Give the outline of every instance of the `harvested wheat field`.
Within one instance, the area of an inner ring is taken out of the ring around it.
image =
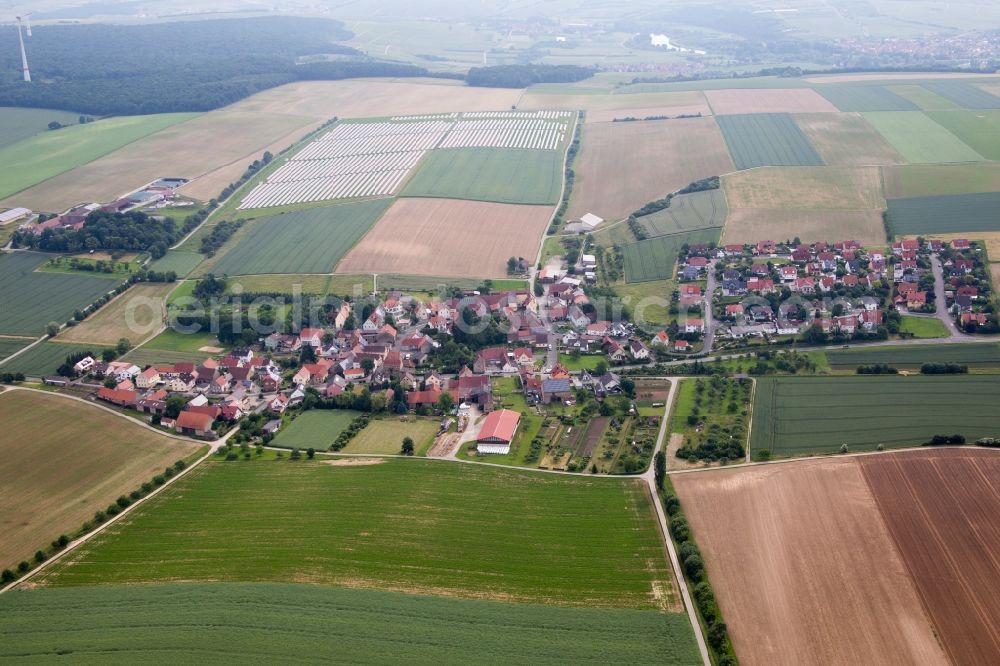
[[[859,114],[851,113],[823,114],[821,113],[797,114],[795,121],[818,151],[826,164],[836,166],[891,165],[905,162],[892,146],[869,124]]]
[[[574,165],[575,179],[569,212],[571,218],[592,212],[608,220],[620,219],[649,202],[681,188],[694,181],[731,172],[735,168],[714,118],[689,118],[674,120],[588,124],[583,129],[581,150]]]
[[[795,88],[793,89],[729,89],[704,91],[709,103],[715,115],[751,114],[758,113],[822,113],[826,112],[835,113],[839,111],[833,104],[810,88]]]
[[[832,459],[753,467],[749,469],[689,473],[673,476],[674,484],[699,545],[737,654],[744,664],[947,664],[909,573],[893,543],[859,466],[853,459]]]
[[[536,257],[543,233],[553,213],[550,206],[517,205],[446,199],[398,199],[366,236],[347,255],[337,266],[337,273],[393,273],[453,277],[502,278],[507,276],[506,264],[509,257],[524,257],[531,261]]]
[[[723,179],[727,202],[731,208],[756,208],[812,210],[816,209],[881,210],[885,208],[880,173],[878,167],[766,167],[730,174]]]
[[[0,419],[5,433],[0,440],[0,532],[0,568],[11,568],[64,533],[70,534],[120,495],[129,493],[171,464],[194,453],[199,445],[152,431],[127,418],[71,398],[21,390],[9,390],[0,394]]]
[[[56,340],[61,342],[90,343],[101,345],[114,345],[123,337],[128,339],[134,345],[148,338],[158,331],[166,316],[165,305],[166,296],[176,287],[177,283],[164,283],[160,284],[140,284],[133,286],[81,322],[76,326],[67,328],[57,336]]]
[[[886,239],[881,212],[876,210],[861,211],[843,210],[811,210],[730,208],[722,238],[722,243],[756,243],[762,239],[782,241],[799,237],[802,242],[809,243],[821,241],[830,242],[845,240],[856,240],[864,245],[884,245]]]
[[[1000,474],[1000,452],[974,449],[926,450],[857,459],[863,474],[920,596],[934,622],[945,651],[955,664],[985,664],[1000,662],[1000,557],[1000,524],[995,520],[1000,511],[1000,490],[996,480]]]

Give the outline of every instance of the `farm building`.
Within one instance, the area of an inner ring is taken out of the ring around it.
[[[566,232],[581,234],[592,232],[599,225],[604,222],[604,219],[592,213],[586,213],[578,220],[573,220],[568,223],[566,227]]]
[[[503,409],[489,414],[484,421],[477,440],[477,451],[481,454],[494,454],[505,455],[509,453],[511,444],[519,423],[520,413],[510,410]]]
[[[26,217],[30,217],[32,213],[31,210],[24,208],[13,208],[0,213],[0,225],[15,221]]]

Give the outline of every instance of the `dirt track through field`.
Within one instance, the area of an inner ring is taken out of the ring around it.
[[[1000,662],[1000,549],[1000,456],[997,452],[971,449],[918,451],[890,456],[863,457],[858,461],[883,517],[925,605],[934,621],[946,652],[955,664],[983,664]]]
[[[675,475],[674,483],[701,551],[737,653],[744,664],[947,664],[908,571],[894,545],[857,463],[851,459],[829,459],[789,464]]]
[[[337,273],[391,273],[455,277],[502,278],[507,276],[506,264],[509,257],[535,258],[541,237],[553,211],[550,206],[515,205],[444,199],[399,199],[337,266]]]

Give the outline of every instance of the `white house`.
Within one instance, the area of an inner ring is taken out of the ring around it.
[[[95,359],[91,356],[87,356],[79,361],[74,365],[74,369],[77,373],[84,374],[90,370],[96,363]]]

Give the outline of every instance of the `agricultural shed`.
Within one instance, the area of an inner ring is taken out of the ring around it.
[[[477,440],[477,451],[481,454],[494,454],[505,455],[509,453],[511,443],[519,423],[520,413],[512,410],[503,409],[489,414],[484,421]]]

